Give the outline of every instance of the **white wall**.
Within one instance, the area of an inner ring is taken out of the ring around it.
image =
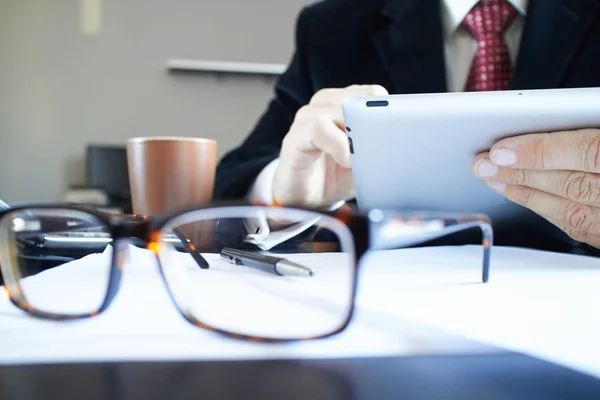
[[[298,10],[310,0],[102,0],[102,30],[98,35],[84,36],[80,28],[80,7],[83,0],[0,0],[0,197],[9,202],[59,201],[68,185],[84,183],[84,156],[86,143],[124,144],[128,137],[158,135],[194,136],[215,138],[219,141],[220,155],[239,143],[250,130],[272,94],[273,78],[203,74],[173,74],[166,71],[165,63],[168,58],[186,58],[237,61],[287,63],[292,53],[294,25]]]

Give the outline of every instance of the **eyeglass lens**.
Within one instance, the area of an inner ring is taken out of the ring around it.
[[[181,310],[187,315],[207,325],[242,335],[283,339],[307,338],[329,334],[341,328],[349,317],[355,273],[352,237],[346,226],[336,219],[321,214],[281,208],[238,207],[234,208],[210,209],[187,213],[169,223],[162,231],[159,255],[165,278]],[[202,269],[190,254],[178,250],[173,230],[184,233],[203,255],[209,265],[208,269]]]
[[[99,310],[106,296],[108,286],[112,255],[112,240],[107,226],[93,215],[82,211],[59,209],[30,209],[8,213],[0,222],[0,265],[6,286],[27,306],[41,312],[70,316],[93,313]],[[92,262],[94,256],[110,261],[100,263]]]

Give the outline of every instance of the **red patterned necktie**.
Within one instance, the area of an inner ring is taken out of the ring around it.
[[[463,21],[463,26],[477,41],[477,52],[472,64],[466,84],[466,91],[484,91],[505,90],[509,88],[512,71],[510,57],[504,35],[507,28],[517,15],[516,9],[505,0],[480,0],[467,15]]]

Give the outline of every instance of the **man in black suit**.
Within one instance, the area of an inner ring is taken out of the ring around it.
[[[353,199],[354,192],[341,108],[343,100],[354,96],[480,90],[567,88],[600,86],[600,0],[326,0],[304,8],[297,21],[295,54],[288,69],[277,82],[274,98],[252,132],[240,146],[225,156],[218,165],[214,198],[247,198],[265,203],[322,207],[331,207],[338,201]],[[544,135],[526,135],[500,142],[473,161],[473,173],[488,182],[491,188],[541,215],[539,227],[516,227],[496,233],[496,243],[567,251],[580,246],[591,249],[600,245],[600,130],[555,132]]]

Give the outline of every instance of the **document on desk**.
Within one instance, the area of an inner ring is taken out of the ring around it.
[[[600,314],[596,311],[600,300],[600,259],[509,248],[493,248],[490,283],[480,283],[481,246],[464,246],[398,250],[369,253],[361,264],[356,314],[350,326],[342,333],[329,339],[289,344],[261,344],[229,339],[193,326],[183,319],[172,304],[159,274],[155,258],[151,252],[132,247],[119,294],[109,310],[95,318],[77,321],[58,322],[35,319],[18,310],[6,299],[0,299],[0,364],[60,362],[156,360],[212,360],[235,359],[388,356],[439,354],[489,353],[507,349],[524,353],[600,377],[600,349],[596,342],[600,334]],[[102,253],[77,260],[91,272],[78,282],[71,279],[68,283],[85,285],[86,279],[94,279],[93,264],[104,262]],[[54,281],[43,284],[61,285],[68,281],[59,275],[75,265],[65,264],[52,274]],[[333,257],[344,257],[337,254],[324,254],[322,263],[330,263]],[[218,261],[218,255],[206,255],[209,263]],[[291,260],[301,260],[305,255],[285,255]]]

